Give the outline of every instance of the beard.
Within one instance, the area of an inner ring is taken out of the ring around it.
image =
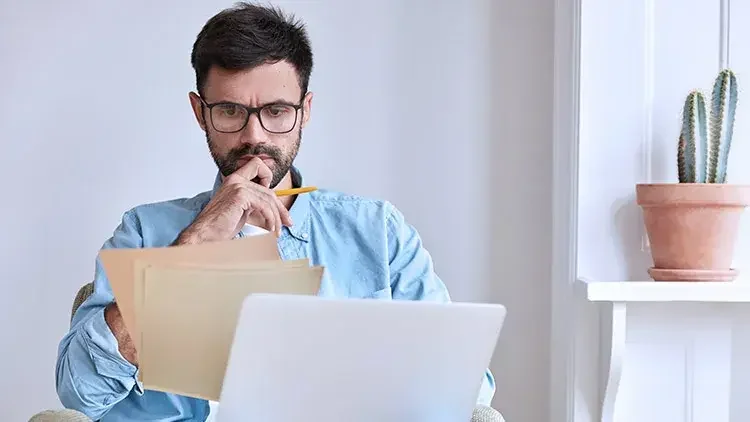
[[[231,150],[223,156],[219,153],[215,144],[211,139],[207,132],[206,135],[209,150],[214,161],[222,175],[226,178],[240,168],[239,161],[249,155],[265,155],[272,159],[275,165],[269,167],[272,172],[272,179],[269,187],[272,189],[277,186],[290,170],[298,152],[301,142],[301,128],[300,128],[294,143],[289,151],[284,152],[281,148],[267,144],[244,144]],[[252,181],[258,182],[257,178]]]

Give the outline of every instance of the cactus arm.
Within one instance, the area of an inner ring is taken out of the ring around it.
[[[721,148],[719,156],[717,175],[717,183],[726,183],[727,177],[727,171],[729,154],[733,137],[735,117],[735,113],[738,99],[737,84],[735,75],[730,71],[728,81],[728,97],[726,107],[726,116],[722,121],[723,125],[722,130]]]
[[[700,106],[703,105],[703,122],[705,122],[705,107],[702,95],[697,91],[693,91],[687,97],[683,109],[682,127],[679,140],[678,149],[678,173],[680,183],[695,183],[699,181],[698,179],[700,172],[698,164],[696,160],[696,143],[699,143],[700,127],[701,117]]]
[[[698,149],[698,154],[696,157],[696,183],[706,183],[707,179],[708,155],[708,145],[707,124],[706,107],[704,97],[699,91],[696,96],[696,106],[697,110],[695,123],[696,125],[696,137],[697,135],[696,146]]]
[[[723,70],[716,78],[713,89],[710,122],[710,138],[708,156],[708,166],[707,183],[724,183],[726,179],[727,163],[733,132],[734,119],[737,99],[737,89],[735,75],[729,70]]]

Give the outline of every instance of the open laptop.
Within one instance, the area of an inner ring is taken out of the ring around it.
[[[367,299],[336,299],[308,296],[262,294],[248,296],[243,303],[225,376],[215,421],[222,422],[258,421],[267,422],[385,422],[446,422],[469,421],[506,315],[505,306],[492,304],[448,303]]]

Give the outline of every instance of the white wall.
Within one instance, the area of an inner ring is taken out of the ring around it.
[[[595,281],[649,280],[646,270],[652,263],[644,235],[641,210],[635,202],[635,184],[641,182],[676,182],[676,145],[680,129],[682,106],[686,95],[696,87],[709,97],[714,79],[721,68],[730,67],[737,73],[740,95],[729,167],[730,183],[750,183],[750,169],[745,163],[750,152],[750,103],[747,95],[750,84],[750,48],[747,43],[749,33],[750,3],[743,0],[644,0],[582,1],[581,116],[579,158],[578,275]],[[726,322],[728,311],[740,312],[738,307],[694,306],[688,314],[679,306],[661,309],[662,314],[635,306],[628,314],[633,325],[641,323],[642,332],[628,328],[628,351],[622,376],[620,409],[628,412],[624,420],[717,421],[726,419],[727,403],[711,400],[732,387],[732,420],[747,420],[747,395],[750,391],[744,371],[747,367],[749,332],[738,323],[730,331]],[[750,282],[750,215],[743,220],[733,264],[743,273],[737,283]],[[682,328],[666,335],[656,330],[661,322],[654,315],[681,321]],[[604,348],[588,355],[608,359],[609,350]],[[734,372],[732,377],[717,375],[731,363]],[[660,333],[650,344],[645,344],[643,332],[651,336]],[[596,371],[595,358],[583,364]],[[610,333],[604,328],[601,339],[609,339]],[[599,397],[589,397],[592,404]]]
[[[461,4],[445,1],[282,1],[308,22],[317,60],[310,88],[316,92],[311,125],[304,135],[299,166],[317,185],[391,199],[419,229],[455,300],[504,302],[510,313],[492,367],[499,383],[495,403],[510,421],[540,421],[547,417],[550,283],[552,64],[553,2],[549,0],[475,0]],[[4,85],[0,116],[4,148],[0,168],[0,189],[3,193],[0,279],[5,293],[0,298],[1,331],[0,394],[5,420],[23,420],[41,409],[60,406],[54,391],[54,369],[57,343],[68,327],[71,301],[79,286],[91,280],[95,253],[117,224],[123,211],[137,204],[210,190],[215,172],[199,128],[195,125],[186,94],[195,86],[189,57],[193,39],[206,19],[232,1],[68,2],[0,0],[0,80]],[[430,200],[417,200],[414,192],[423,192]]]
[[[737,73],[740,96],[728,172],[731,183],[750,183],[750,169],[743,162],[750,152],[750,103],[744,93],[750,84],[750,47],[745,41],[749,35],[746,23],[750,17],[750,2],[722,0],[650,0],[638,1],[618,0],[614,1],[584,1],[582,9],[581,119],[579,173],[579,274],[595,280],[648,280],[647,269],[651,264],[643,229],[640,209],[635,202],[635,184],[642,182],[676,182],[676,147],[684,98],[691,89],[698,88],[709,98],[714,79],[721,67],[729,66]],[[737,247],[735,265],[747,267],[750,254],[750,220],[745,219]]]

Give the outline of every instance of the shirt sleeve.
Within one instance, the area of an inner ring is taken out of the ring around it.
[[[423,243],[416,229],[405,221],[404,215],[389,203],[387,223],[388,250],[392,297],[397,300],[424,300],[442,302],[446,303],[451,301],[447,287],[435,272],[432,258],[428,251],[424,248]],[[490,406],[496,389],[494,376],[488,368],[485,372],[476,405],[483,405]]]
[[[94,420],[98,420],[132,391],[143,395],[142,385],[137,381],[138,370],[120,354],[117,341],[104,318],[104,308],[114,300],[112,291],[98,256],[96,260],[93,294],[84,301],[74,314],[69,331],[60,341],[56,365],[56,387],[58,396],[64,407],[77,410]],[[127,248],[142,247],[142,242],[139,227],[133,215],[129,212],[124,215],[121,223],[115,230],[112,237],[104,243],[103,248]]]

